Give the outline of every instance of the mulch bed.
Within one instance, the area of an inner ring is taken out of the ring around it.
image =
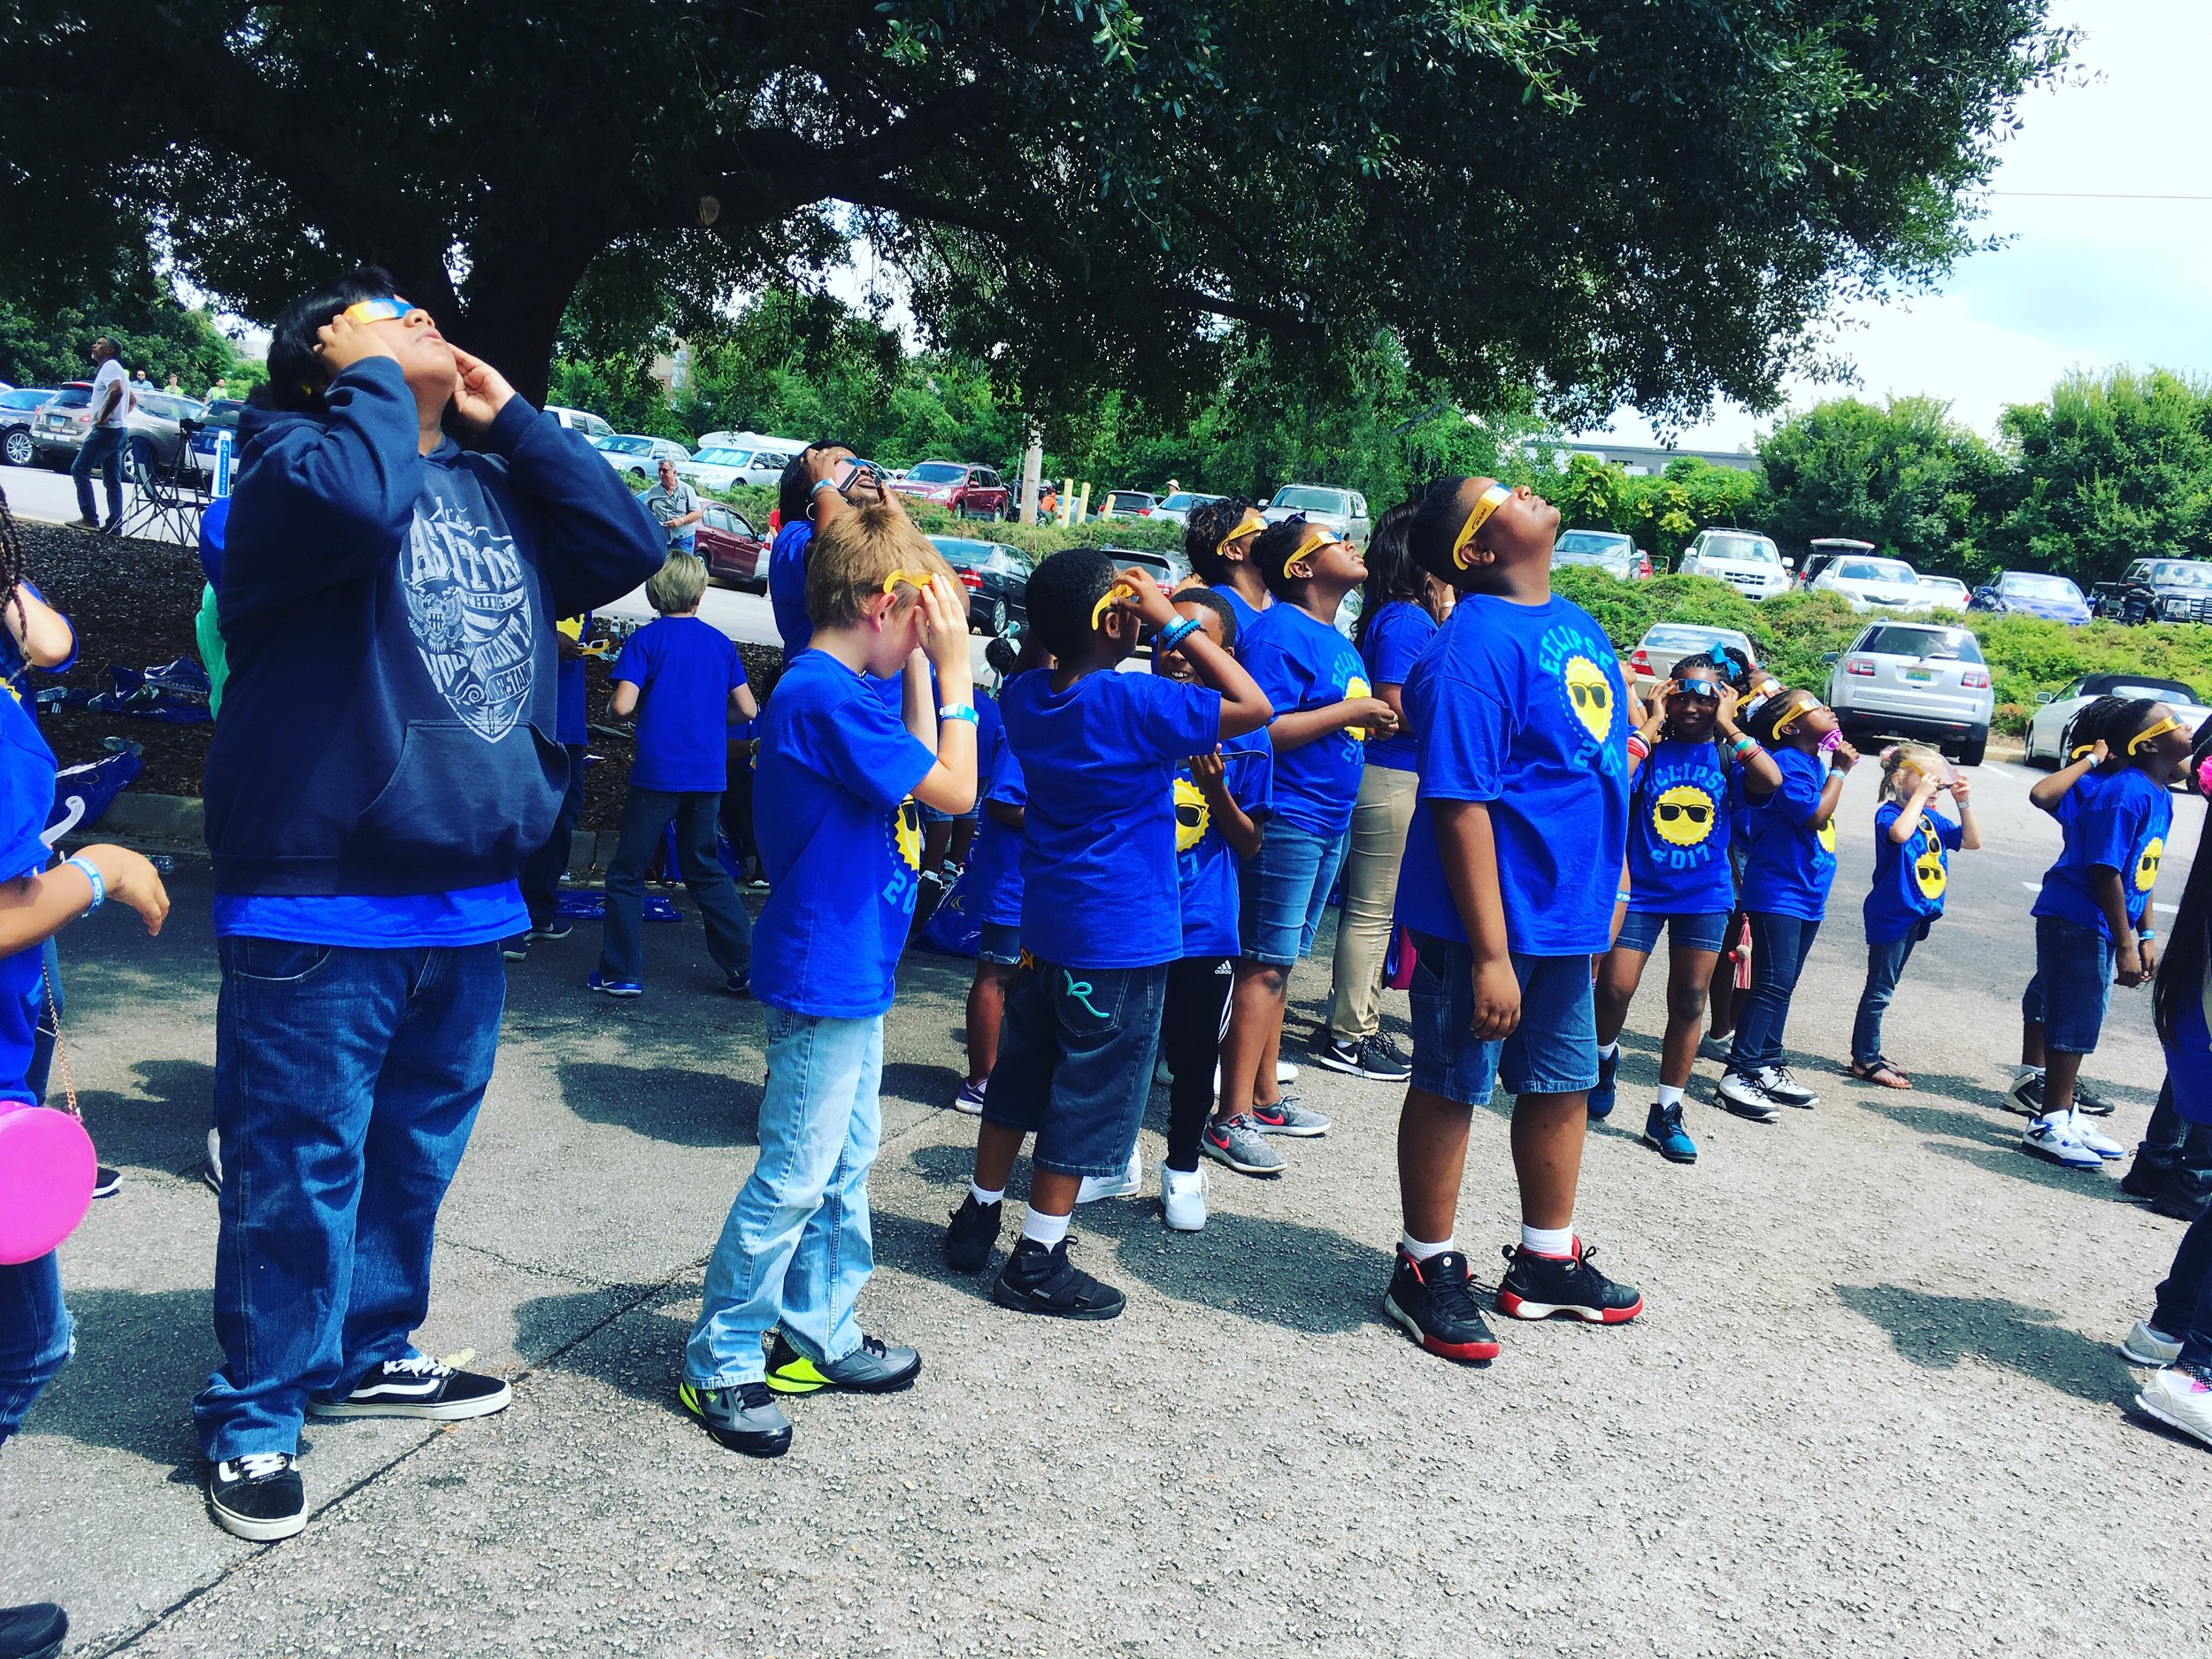
[[[60,684],[109,690],[108,664],[141,669],[196,655],[193,626],[204,581],[195,550],[165,542],[107,537],[19,520],[30,576],[50,603],[69,616],[79,637],[79,660],[61,676],[34,675],[35,687]],[[105,738],[118,735],[142,744],[145,769],[134,791],[196,797],[212,725],[175,726],[117,714],[73,709],[42,717],[42,727],[62,765],[98,758]],[[630,737],[605,732],[609,663],[589,661],[590,752],[603,758],[588,772],[584,827],[608,830],[618,826],[634,749]],[[741,644],[739,649],[757,697],[764,696],[781,670],[781,648]]]

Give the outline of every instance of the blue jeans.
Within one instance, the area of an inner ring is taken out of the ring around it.
[[[295,1451],[308,1396],[349,1394],[374,1366],[415,1354],[409,1337],[427,1314],[432,1242],[439,1207],[464,1151],[494,1064],[506,982],[497,945],[369,949],[221,937],[214,1112],[223,1156],[213,1319],[227,1361],[194,1402],[202,1451],[211,1462],[256,1453]]]
[[[767,1087],[759,1114],[757,1161],[733,1202],[707,1267],[702,1311],[687,1345],[684,1374],[698,1388],[724,1388],[764,1379],[763,1336],[776,1326],[796,1351],[818,1363],[835,1363],[859,1348],[862,1334],[855,1304],[873,1268],[872,1225],[866,1181],[879,1145],[882,1018],[843,1019],[808,1016],[765,1007]]]
[[[2166,1279],[2157,1286],[2155,1306],[2150,1323],[2160,1333],[2182,1340],[2182,1348],[2176,1363],[2181,1366],[2212,1367],[2212,1210],[2193,1221],[2183,1237]]]
[[[2036,971],[2023,997],[2023,1020],[2044,1025],[2046,1049],[2085,1055],[2095,1050],[2116,970],[2114,945],[2102,933],[2054,916],[2036,917]]]
[[[1112,968],[1075,968],[1033,958],[1031,964],[1018,971],[1006,994],[1001,1046],[988,1081],[981,1115],[986,1122],[1035,1134],[1033,1167],[1064,1174],[1099,1177],[1118,1173],[1128,1164],[1151,1087],[1171,964]]]
[[[1572,1094],[1594,1087],[1599,1071],[1589,956],[1548,957],[1513,953],[1511,960],[1522,994],[1520,1018],[1514,1030],[1502,1041],[1484,1040],[1472,1033],[1474,954],[1469,943],[1415,933],[1416,962],[1409,990],[1412,1087],[1466,1105],[1486,1106],[1501,1081],[1509,1094]]]
[[[710,956],[726,975],[749,969],[752,951],[752,921],[715,849],[720,793],[654,791],[631,786],[626,797],[618,849],[606,877],[603,940],[599,968],[605,979],[619,982],[638,982],[642,975],[641,921],[645,873],[656,845],[673,821],[680,873],[702,913]]]
[[[1348,831],[1329,839],[1275,818],[1268,822],[1258,852],[1240,866],[1240,953],[1247,959],[1286,969],[1309,954],[1348,841]]]
[[[94,471],[104,465],[108,526],[112,527],[121,518],[124,469],[127,462],[127,428],[98,426],[88,429],[71,467],[81,518],[90,520],[96,518],[91,480]]]
[[[1750,912],[1748,918],[1753,950],[1753,987],[1738,1006],[1737,1027],[1729,1070],[1751,1073],[1781,1063],[1784,1032],[1796,985],[1821,925],[1819,921],[1774,913]]]
[[[51,1252],[26,1263],[0,1265],[0,1446],[19,1429],[31,1405],[58,1373],[73,1350],[73,1326],[63,1303],[56,1253]]]
[[[1852,1039],[1852,1059],[1860,1067],[1870,1067],[1881,1058],[1881,1024],[1910,955],[1927,929],[1924,922],[1901,939],[1880,942],[1868,941],[1868,972],[1855,1022]]]

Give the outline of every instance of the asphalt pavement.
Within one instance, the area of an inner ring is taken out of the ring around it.
[[[173,926],[153,943],[114,905],[64,937],[70,1055],[102,1155],[127,1175],[62,1252],[80,1351],[0,1462],[0,1601],[54,1596],[73,1609],[80,1651],[165,1655],[1345,1654],[2181,1654],[2203,1641],[2212,1471],[2206,1452],[2130,1415],[2138,1377],[2116,1352],[2183,1231],[2120,1197],[2116,1174],[2062,1171],[2015,1148],[2020,1121],[1999,1108],[2032,955],[2027,891],[2058,844],[2015,765],[1974,773],[1989,848],[1955,859],[1947,915],[1913,959],[1885,1041],[1921,1087],[1894,1094],[1839,1076],[1864,958],[1857,912],[1871,862],[1872,767],[1846,792],[1837,896],[1799,995],[1788,1043],[1821,1103],[1761,1126],[1706,1105],[1715,1067],[1701,1062],[1688,1119],[1701,1160],[1671,1167],[1635,1139],[1655,1072],[1662,987],[1648,983],[1632,1016],[1617,1117],[1591,1135],[1578,1228],[1649,1308],[1626,1329],[1499,1323],[1503,1356],[1487,1370],[1460,1369],[1415,1350],[1379,1314],[1397,1219],[1392,1139],[1400,1090],[1308,1070],[1303,1096],[1336,1120],[1270,1184],[1216,1171],[1207,1233],[1167,1234],[1150,1195],[1080,1211],[1076,1257],[1130,1293],[1121,1320],[1071,1328],[1003,1310],[940,1262],[938,1235],[967,1175],[975,1121],[950,1112],[967,964],[912,957],[887,1025],[884,1145],[872,1185],[880,1269],[863,1306],[869,1327],[926,1356],[910,1394],[797,1401],[791,1455],[763,1463],[722,1451],[675,1409],[674,1385],[706,1255],[754,1153],[762,1076],[760,1010],[721,995],[697,925],[648,928],[648,995],[622,1007],[587,996],[590,929],[515,968],[498,1074],[443,1217],[426,1348],[512,1377],[511,1410],[439,1431],[398,1422],[311,1425],[303,1466],[317,1515],[298,1540],[257,1549],[207,1521],[188,1402],[218,1356],[209,1325],[214,1200],[196,1179],[211,1089],[214,987],[204,864],[180,861]],[[2121,991],[2088,1076],[2122,1103],[2110,1133],[2132,1142],[2161,1080],[2145,993]],[[1479,1112],[1459,1238],[1488,1284],[1516,1222],[1502,1113]],[[1324,961],[1296,972],[1288,1053],[1301,1054],[1327,994]],[[2179,893],[2203,823],[2201,803],[2179,800],[2162,889]],[[1150,1191],[1166,1102],[1156,1095],[1143,1142]]]

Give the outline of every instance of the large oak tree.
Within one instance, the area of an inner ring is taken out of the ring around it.
[[[457,338],[538,391],[565,310],[588,273],[603,304],[710,306],[744,285],[806,279],[864,237],[904,273],[916,319],[938,343],[987,357],[1039,408],[1085,385],[1166,395],[1205,382],[1231,326],[1318,376],[1388,329],[1417,375],[1442,377],[1469,409],[1533,394],[1564,419],[1630,403],[1663,416],[1695,411],[1718,393],[1758,404],[1818,346],[1817,319],[1839,294],[1933,275],[1965,244],[1971,194],[2022,91],[2064,58],[2039,0],[49,0],[0,20],[0,280],[20,295],[59,288],[148,235],[191,283],[256,319],[344,261],[379,261]]]

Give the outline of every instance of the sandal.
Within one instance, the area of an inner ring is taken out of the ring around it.
[[[1909,1090],[1914,1087],[1909,1077],[1885,1058],[1878,1058],[1872,1064],[1864,1066],[1855,1061],[1847,1068],[1848,1076],[1893,1089]]]

